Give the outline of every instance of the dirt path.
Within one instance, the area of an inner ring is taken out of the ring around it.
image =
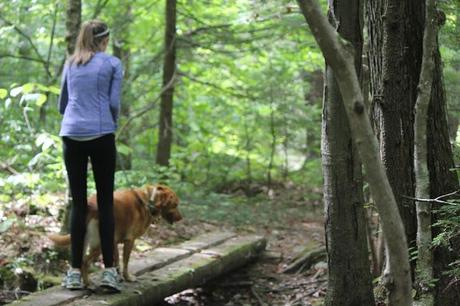
[[[167,298],[162,306],[171,305],[320,305],[325,292],[326,280],[325,263],[318,263],[306,272],[298,274],[284,274],[280,272],[292,258],[307,246],[313,247],[323,245],[323,229],[321,213],[315,203],[303,201],[282,193],[278,199],[257,198],[249,200],[241,197],[212,198],[207,204],[193,199],[187,199],[180,205],[185,219],[173,227],[163,223],[153,225],[143,237],[136,242],[134,257],[142,257],[145,252],[153,248],[189,239],[201,233],[224,229],[244,233],[255,233],[266,236],[268,240],[267,249],[263,256],[253,263],[232,273],[223,276],[202,287],[188,290]],[[47,232],[58,230],[59,225],[52,214],[39,214],[37,215],[17,215],[14,224],[1,234],[0,277],[4,290],[0,291],[0,305],[30,291],[50,286],[59,282],[67,266],[63,256],[55,251],[46,237]]]

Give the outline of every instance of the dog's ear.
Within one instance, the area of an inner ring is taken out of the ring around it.
[[[173,202],[175,202],[177,207],[178,203],[178,199],[174,192],[168,187],[163,185],[157,184],[159,185],[153,185],[149,190],[150,198],[150,202],[154,202],[156,207],[159,209],[165,208]]]

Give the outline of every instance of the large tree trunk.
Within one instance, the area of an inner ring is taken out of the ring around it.
[[[366,224],[364,214],[364,202],[362,192],[361,168],[357,151],[353,145],[350,128],[341,95],[331,68],[327,65],[324,92],[323,118],[322,125],[322,155],[324,179],[324,197],[326,217],[325,228],[328,259],[328,287],[325,305],[375,305],[373,294],[366,236]],[[331,21],[336,27],[341,36],[351,42],[354,48],[356,73],[360,75],[361,68],[362,30],[360,23],[362,11],[358,0],[350,1],[333,0],[330,4],[329,13]]]
[[[129,118],[131,101],[134,99],[131,90],[131,85],[129,81],[130,75],[130,58],[131,52],[129,46],[129,27],[133,19],[131,4],[126,4],[123,10],[120,10],[120,15],[115,19],[117,23],[113,25],[115,34],[112,41],[113,43],[113,53],[116,57],[120,58],[123,63],[124,71],[124,81],[122,96],[121,112],[120,117],[121,121],[125,120]],[[132,168],[132,154],[129,152],[120,152],[117,157],[117,170],[128,170]],[[126,147],[130,147],[131,134],[129,129],[125,129],[119,136],[117,140]]]
[[[343,100],[354,142],[357,147],[365,169],[367,179],[381,218],[382,229],[384,233],[389,255],[389,277],[392,283],[389,296],[390,305],[412,305],[412,286],[407,244],[402,221],[398,211],[398,207],[379,155],[377,142],[372,130],[354,64],[354,59],[352,53],[348,51],[346,46],[339,38],[332,27],[328,23],[316,1],[312,0],[296,0],[328,64],[333,69]]]
[[[169,87],[161,96],[158,142],[156,159],[156,163],[163,166],[168,166],[171,153],[172,137],[173,128],[172,125],[173,100],[174,90],[174,78],[176,66],[176,0],[166,0],[166,16],[165,39],[164,45],[165,51],[163,70],[163,87]]]
[[[421,65],[425,1],[393,0],[393,4],[388,0],[381,1],[373,0],[368,2],[368,12],[370,42],[369,55],[375,124],[377,133],[380,137],[381,151],[393,189],[397,197],[404,222],[408,239],[412,247],[416,234],[416,227],[413,202],[402,199],[401,195],[413,196],[415,184],[413,173],[413,129],[414,119],[413,114]],[[429,109],[428,136],[428,165],[430,176],[430,192],[431,198],[451,192],[459,187],[456,175],[449,170],[453,165],[452,152],[448,137],[445,100],[442,78],[442,66],[438,50],[435,56],[435,67],[431,101]],[[448,248],[438,247],[434,253],[434,277],[440,279],[436,284],[435,304],[440,305],[456,305],[460,299],[459,287],[447,276],[442,274],[454,257],[455,252],[449,252]],[[384,8],[392,8],[386,12]],[[436,222],[436,214],[432,222]],[[434,236],[437,228],[433,228]]]
[[[367,11],[369,30],[369,56],[373,118],[375,130],[380,144],[380,153],[388,177],[397,201],[399,210],[405,226],[406,236],[410,248],[415,246],[417,227],[416,222],[415,207],[411,201],[403,198],[403,196],[413,196],[415,191],[414,187],[413,162],[413,109],[415,102],[422,48],[420,43],[422,38],[423,22],[406,17],[409,13],[417,16],[418,10],[424,11],[419,1],[395,0],[370,0],[368,4]],[[416,265],[412,264],[412,274]]]
[[[435,55],[435,64],[433,84],[429,109],[427,142],[428,152],[428,167],[430,178],[430,197],[435,198],[441,195],[447,194],[458,189],[459,185],[457,174],[449,170],[454,167],[452,150],[449,138],[446,110],[446,99],[443,85],[441,57],[437,45]],[[451,244],[451,248],[444,246],[434,248],[434,278],[439,279],[436,283],[435,301],[435,305],[442,306],[451,306],[458,305],[460,298],[460,282],[449,276],[442,273],[450,268],[448,265],[454,261],[459,259],[460,249],[460,239],[456,238]],[[433,213],[433,223],[436,223],[440,217],[437,213]],[[433,226],[433,238],[439,233],[439,229]],[[435,212],[439,208],[439,204],[433,203],[433,209]]]

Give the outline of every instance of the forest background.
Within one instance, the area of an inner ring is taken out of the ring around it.
[[[279,211],[286,210],[293,198],[304,216],[310,216],[312,208],[321,203],[323,178],[321,166],[321,123],[324,59],[295,1],[250,1],[246,0],[178,1],[176,11],[175,66],[172,117],[170,152],[165,160],[159,141],[161,93],[165,90],[163,80],[166,16],[164,1],[146,0],[123,1],[119,0],[82,1],[81,20],[100,18],[111,26],[111,44],[108,51],[121,58],[125,69],[122,102],[122,113],[117,136],[119,156],[116,189],[162,181],[173,187],[178,193],[187,212],[198,219],[221,223],[252,224],[254,216],[247,207],[265,211],[267,215],[261,223],[268,228],[273,221],[284,223]],[[0,234],[6,234],[20,224],[25,227],[40,224],[40,216],[62,217],[67,187],[62,156],[61,139],[57,136],[61,118],[56,107],[62,68],[70,45],[66,38],[70,23],[67,1],[0,1]],[[459,158],[458,143],[460,58],[458,48],[460,5],[454,1],[439,1],[439,7],[446,13],[446,23],[441,29],[439,37],[450,136],[457,165]],[[13,261],[4,259],[4,264],[0,266],[3,280],[13,277],[14,268],[28,266],[31,258],[26,254]],[[94,192],[94,185],[90,183],[90,193]],[[317,210],[313,213],[321,218],[321,212]],[[322,1],[325,12],[328,4]],[[228,213],[237,207],[233,216]]]

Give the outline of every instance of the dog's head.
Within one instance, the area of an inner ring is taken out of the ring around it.
[[[165,185],[158,184],[156,185],[148,185],[146,189],[148,197],[148,201],[150,210],[154,216],[159,215],[169,223],[171,224],[181,220],[182,216],[178,208],[179,203],[179,199],[173,190]]]

